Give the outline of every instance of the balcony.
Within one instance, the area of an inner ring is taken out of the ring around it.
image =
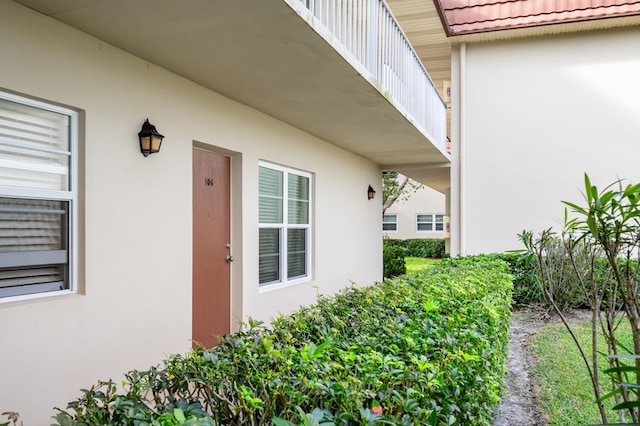
[[[439,190],[447,188],[449,156],[446,150],[446,108],[423,65],[383,0],[135,0],[88,1],[84,0],[14,0],[20,3],[148,61],[370,160],[384,168],[393,168]],[[141,19],[154,25],[146,25],[141,33]]]

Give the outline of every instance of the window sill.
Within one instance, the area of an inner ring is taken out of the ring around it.
[[[7,306],[14,306],[33,302],[42,301],[46,301],[51,300],[57,298],[66,298],[70,296],[76,296],[80,294],[76,291],[72,290],[62,290],[58,291],[54,291],[42,293],[37,293],[25,295],[13,296],[6,297],[0,298],[0,307]]]
[[[298,280],[288,282],[286,283],[281,283],[266,285],[259,287],[259,294],[267,293],[283,289],[285,289],[297,286],[308,283],[312,281],[310,278],[306,278]]]

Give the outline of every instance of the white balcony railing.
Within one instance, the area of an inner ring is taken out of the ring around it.
[[[365,68],[379,84],[381,91],[420,128],[427,132],[442,151],[446,151],[446,107],[421,61],[384,0],[299,0],[311,14],[315,26],[321,24],[332,36],[332,43],[339,42],[361,66]]]

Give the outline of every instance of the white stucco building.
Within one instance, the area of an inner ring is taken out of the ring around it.
[[[366,198],[369,184],[380,192],[380,170],[405,165],[417,173],[450,161],[446,149],[446,113],[443,101],[383,1],[368,2],[365,9],[326,9],[331,2],[315,1],[314,6],[297,0],[235,1],[111,0],[107,2],[28,0],[0,1],[0,224],[0,339],[3,343],[0,367],[0,411],[18,411],[27,426],[49,425],[54,408],[78,397],[80,389],[107,378],[118,380],[123,372],[156,364],[170,353],[186,353],[194,339],[211,345],[211,335],[235,330],[248,317],[265,320],[313,302],[318,292],[329,295],[353,281],[366,286],[382,278],[381,202]],[[137,134],[146,118],[165,136],[160,152],[144,157],[139,150]]]
[[[415,239],[419,238],[440,239],[445,237],[446,224],[448,220],[446,212],[446,195],[426,186],[421,186],[414,192],[412,191],[406,199],[398,199],[384,212],[382,228],[384,237],[394,239]]]
[[[582,202],[583,176],[586,172],[601,189],[621,177],[635,183],[640,181],[638,136],[640,128],[640,26],[571,34],[562,34],[480,43],[464,43],[454,47],[452,55],[452,86],[455,94],[452,127],[455,140],[452,167],[452,252],[470,254],[484,252],[497,252],[522,247],[516,235],[524,229],[538,232],[553,226],[560,230],[564,212],[563,200]]]
[[[580,202],[585,172],[600,189],[621,178],[636,183],[640,181],[640,170],[637,165],[640,154],[640,77],[640,2],[634,0],[564,1],[478,1],[434,0],[451,51],[450,76],[451,98],[450,129],[452,145],[451,186],[449,197],[451,216],[451,251],[452,255],[498,252],[522,247],[516,236],[524,229],[538,232],[550,227],[560,228],[564,213],[563,200]]]

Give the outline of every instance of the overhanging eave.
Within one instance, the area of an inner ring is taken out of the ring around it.
[[[354,66],[347,51],[320,34],[284,0],[192,0],[180,2],[173,0],[113,0],[98,2],[82,0],[17,0],[15,1],[181,76],[381,165],[390,163],[413,164],[449,162],[448,154],[438,144],[443,144],[419,126],[367,72]]]

